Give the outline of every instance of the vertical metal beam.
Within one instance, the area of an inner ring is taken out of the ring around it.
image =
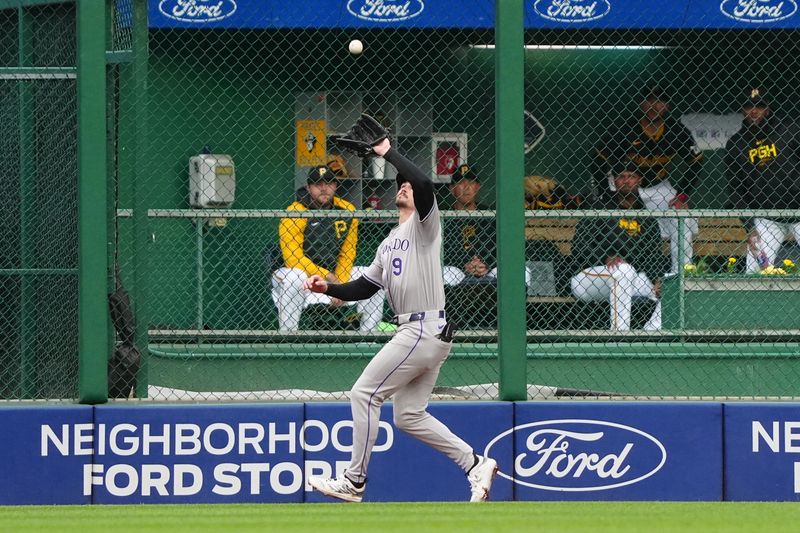
[[[107,365],[109,346],[107,287],[108,268],[106,215],[107,211],[105,114],[106,110],[105,63],[106,12],[104,3],[93,0],[77,0],[77,31],[78,159],[79,303],[79,397],[81,403],[101,403],[107,401]]]
[[[107,284],[112,292],[116,289],[117,250],[119,245],[118,240],[117,222],[118,194],[118,166],[117,151],[118,139],[117,111],[118,107],[117,96],[117,90],[119,83],[119,65],[107,63],[106,92],[106,143],[107,151],[106,174],[106,195],[107,199],[106,222],[108,238],[107,246],[108,264]],[[116,0],[105,0],[106,16],[106,38],[107,48],[113,48],[114,37],[113,32],[116,4]],[[108,339],[109,346],[115,346],[116,336],[109,314]]]
[[[136,336],[136,345],[140,350],[142,358],[136,386],[136,396],[140,398],[147,397],[148,383],[149,335],[148,276],[150,233],[147,209],[147,185],[145,181],[148,175],[146,166],[150,164],[148,156],[148,96],[149,92],[148,69],[149,50],[148,37],[147,0],[133,0],[133,60],[131,64],[130,83],[123,83],[120,89],[120,99],[122,103],[128,99],[132,100],[133,125],[134,133],[130,138],[134,156],[133,173],[133,230],[134,238],[133,257],[134,279],[133,296],[137,327]]]
[[[678,309],[679,315],[678,326],[682,333],[684,333],[685,325],[685,285],[684,254],[684,233],[686,230],[686,218],[678,218],[678,242],[677,259],[676,263],[677,267],[678,283]]]
[[[18,125],[19,147],[20,197],[20,267],[24,271],[35,268],[35,203],[36,179],[35,174],[34,101],[33,82],[29,80],[18,80]],[[20,352],[21,359],[20,374],[21,398],[35,398],[36,369],[35,338],[36,334],[35,299],[35,285],[37,277],[23,274],[20,281]],[[18,67],[33,66],[33,23],[31,15],[25,7],[19,7],[18,12]]]
[[[499,382],[500,400],[523,400],[527,398],[526,315],[526,293],[524,289],[524,205],[520,200],[523,196],[524,156],[523,120],[524,114],[524,38],[523,27],[524,11],[523,0],[496,0],[495,36],[496,88],[496,166],[497,188],[498,290],[498,344],[500,371]]]
[[[198,218],[193,221],[196,227],[196,278],[197,292],[196,297],[197,311],[196,326],[198,330],[204,330],[204,227],[207,219]]]

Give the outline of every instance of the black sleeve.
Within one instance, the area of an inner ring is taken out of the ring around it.
[[[411,183],[414,193],[414,201],[421,220],[425,220],[435,204],[435,199],[433,183],[428,175],[427,176],[412,162],[393,148],[391,148],[383,157],[388,161],[397,169],[398,173]]]
[[[724,159],[725,167],[728,183],[728,198],[727,207],[731,209],[748,209],[749,207],[746,197],[749,193],[746,181],[743,177],[743,171],[742,164],[740,160],[741,152],[741,148],[738,141],[739,137],[735,136],[728,141]],[[752,228],[752,219],[749,217],[739,217],[742,223],[749,232]]]
[[[362,276],[356,279],[342,284],[329,284],[325,294],[332,297],[340,299],[344,301],[354,301],[367,299],[375,294],[381,288]]]
[[[578,222],[572,243],[571,250],[574,261],[575,267],[579,270],[605,263],[605,257],[612,254],[608,253],[603,256],[604,250],[603,235],[598,235],[596,221],[599,219],[585,218]]]
[[[657,219],[645,219],[645,228],[640,237],[643,241],[640,253],[640,257],[636,258],[636,262],[633,266],[638,270],[644,271],[650,280],[654,282],[663,276],[670,268],[670,262],[667,257],[662,252],[662,241]]]
[[[608,187],[607,177],[611,164],[612,153],[609,146],[610,142],[608,137],[603,137],[597,145],[592,148],[591,159],[589,170],[591,182],[589,194],[592,198],[596,198],[603,194]]]
[[[467,263],[463,260],[464,247],[462,233],[462,227],[463,219],[455,218],[443,220],[442,243],[442,256],[445,264],[455,266],[461,268]]]

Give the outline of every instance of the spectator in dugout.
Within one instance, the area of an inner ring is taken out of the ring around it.
[[[335,307],[346,305],[356,305],[361,316],[359,326],[361,331],[375,331],[382,317],[384,294],[380,290],[367,300],[345,303],[338,299],[303,289],[303,283],[309,276],[317,274],[323,277],[330,283],[343,283],[360,276],[365,267],[354,266],[358,236],[358,219],[349,217],[335,218],[281,218],[278,230],[280,247],[284,265],[272,273],[272,297],[278,311],[279,331],[284,332],[298,331],[302,311],[310,304],[325,304]],[[306,187],[297,192],[296,200],[286,209],[292,211],[323,210],[355,211],[355,206],[335,195],[337,184],[336,173],[326,165],[320,165],[309,170]]]
[[[639,102],[639,114],[632,120],[613,125],[595,147],[593,156],[592,173],[595,196],[607,188],[613,190],[614,177],[611,166],[612,162],[628,160],[636,164],[642,181],[639,190],[640,197],[646,209],[681,209],[689,207],[689,199],[695,189],[703,156],[686,126],[669,116],[669,102],[665,91],[659,87],[651,87],[644,92]],[[683,256],[678,257],[680,237],[677,219],[660,218],[658,222],[662,238],[669,240],[671,252],[671,272],[677,272],[678,267],[693,261],[693,237],[699,232],[697,219],[686,219],[683,241]],[[678,175],[676,167],[679,162],[684,162],[683,171]]]
[[[773,114],[771,105],[759,89],[753,88],[742,104],[743,123],[739,131],[730,138],[726,146],[725,162],[729,188],[729,207],[735,209],[800,209],[800,164],[797,126],[781,120]],[[777,218],[745,217],[741,220],[749,231],[746,264],[746,272],[756,272],[774,264],[779,249],[790,232],[800,244],[800,221],[796,218]]]
[[[492,282],[496,280],[497,273],[496,262],[496,235],[494,218],[464,216],[456,218],[448,218],[443,221],[443,260],[445,264],[443,271],[445,285],[451,286],[466,282]],[[453,174],[449,188],[452,197],[451,210],[475,211],[489,208],[477,204],[477,196],[481,187],[480,179],[474,169],[467,164],[461,164]]]
[[[624,216],[611,218],[582,218],[578,224],[572,246],[572,254],[581,270],[571,278],[571,289],[575,298],[584,302],[599,301],[608,301],[610,305],[610,329],[616,331],[627,331],[631,329],[631,315],[633,299],[646,298],[657,302],[652,315],[644,326],[644,330],[657,330],[661,328],[660,280],[667,268],[667,263],[661,252],[661,238],[657,220],[653,218],[641,218]],[[638,190],[643,179],[639,170],[631,161],[625,161],[616,167],[613,180],[614,189],[602,192],[593,202],[590,208],[624,210],[645,209]]]

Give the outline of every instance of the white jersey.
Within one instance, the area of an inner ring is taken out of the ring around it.
[[[444,287],[441,262],[441,245],[442,241],[440,215],[436,201],[424,221],[419,219],[419,213],[415,210],[412,216],[392,230],[379,246],[374,260],[363,274],[365,278],[384,289],[388,302],[396,315],[433,310],[443,310],[445,303]]]

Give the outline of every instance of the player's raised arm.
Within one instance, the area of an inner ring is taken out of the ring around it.
[[[407,158],[389,145],[388,149],[383,156],[386,160],[395,166],[398,172],[406,181],[410,182],[413,190],[415,206],[421,220],[425,220],[433,208],[435,201],[433,182],[423,171]],[[376,154],[381,155],[378,151],[386,145],[380,145],[375,147]]]
[[[342,149],[347,150],[361,157],[366,157],[374,154],[385,158],[396,167],[399,176],[410,183],[413,189],[415,206],[421,220],[425,220],[432,210],[435,203],[433,184],[428,176],[407,158],[392,148],[386,129],[374,118],[364,113],[346,135],[330,137]]]

